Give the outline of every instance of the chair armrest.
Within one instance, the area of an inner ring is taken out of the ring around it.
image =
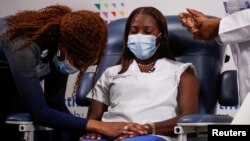
[[[47,127],[38,125],[34,125],[34,123],[33,123],[31,115],[28,113],[14,113],[16,114],[12,114],[7,117],[5,121],[8,124],[14,124],[19,126],[19,131],[22,132],[32,132],[36,130],[38,131],[41,130],[54,130],[51,128]],[[33,139],[33,133],[29,136],[32,136]]]
[[[195,114],[191,115],[188,115],[184,116],[179,119],[177,124],[183,125],[193,123],[202,124],[206,123],[204,124],[216,124],[231,122],[233,118],[234,117],[232,117],[228,115],[222,115],[206,114]]]
[[[218,101],[220,105],[227,106],[234,106],[238,105],[238,94],[237,79],[237,75],[236,70],[228,70],[223,72],[220,77],[220,85]]]
[[[33,122],[30,114],[28,113],[17,113],[9,115],[6,119],[6,123],[11,124],[32,124],[32,122]]]
[[[175,134],[182,134],[197,133],[195,134],[203,133],[207,133],[208,129],[208,125],[223,125],[230,124],[233,119],[234,118],[228,115],[222,115],[204,114],[193,114],[195,115],[190,115],[184,116],[178,120],[177,125],[174,130]]]

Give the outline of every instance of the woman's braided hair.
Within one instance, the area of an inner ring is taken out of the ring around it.
[[[19,49],[25,48],[35,42],[43,49],[47,49],[50,51],[55,53],[58,48],[59,44],[64,46],[67,50],[69,55],[71,56],[75,63],[82,62],[80,72],[76,81],[75,90],[78,90],[79,85],[81,77],[88,67],[93,64],[96,60],[99,64],[99,62],[106,46],[107,40],[107,28],[105,23],[103,19],[96,13],[91,11],[85,10],[81,10],[72,12],[70,8],[66,6],[58,5],[52,5],[39,10],[21,11],[14,15],[7,17],[7,28],[5,34],[10,40],[14,40],[19,38],[28,37],[28,39]]]

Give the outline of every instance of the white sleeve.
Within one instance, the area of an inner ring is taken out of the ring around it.
[[[243,10],[227,16],[223,18],[220,22],[219,29],[219,36],[222,43],[226,44],[231,43],[235,43],[242,42],[246,41],[250,39],[250,9],[246,9],[244,10]]]
[[[106,70],[99,79],[96,83],[93,89],[88,93],[87,98],[93,99],[103,103],[107,105],[109,105],[110,101],[109,96],[109,89],[108,87],[109,77],[110,79],[109,75],[109,71]]]
[[[191,67],[190,68],[194,71],[196,77],[196,72],[194,67],[192,63],[186,63],[184,64],[183,64],[178,68],[177,73],[177,81],[179,84],[181,76],[183,72],[187,70],[187,68]]]

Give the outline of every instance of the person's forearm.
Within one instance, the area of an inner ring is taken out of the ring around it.
[[[180,117],[179,116],[177,117],[171,118],[171,119],[159,122],[155,122],[154,124],[155,128],[154,126],[155,133],[154,134],[167,136],[171,135],[174,131],[174,127],[175,127],[177,122]],[[151,132],[152,134],[152,131]]]
[[[105,111],[107,111],[107,107],[104,103],[94,100],[92,100],[91,102],[91,106],[90,104],[87,116],[88,119],[101,120],[102,116]]]
[[[98,133],[102,133],[101,130],[100,126],[101,128],[101,122],[96,120],[89,119],[87,124],[86,131],[89,132]]]
[[[212,19],[211,20],[211,29],[213,29],[211,35],[212,36],[211,39],[213,39],[217,37],[218,37],[219,27],[221,19],[219,18],[214,18]]]

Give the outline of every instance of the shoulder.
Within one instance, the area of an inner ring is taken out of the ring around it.
[[[121,69],[121,65],[117,65],[113,66],[106,68],[104,72],[102,73],[106,76],[110,76],[113,75],[118,74],[118,73]]]
[[[178,61],[171,60],[164,58],[165,59],[160,59],[159,62],[158,67],[159,65],[160,70],[164,70],[164,72],[169,72],[171,74],[176,76],[178,81],[181,79],[181,76],[186,75],[191,75],[195,76],[196,75],[195,70],[195,69],[192,63],[185,63]]]
[[[4,32],[6,28],[6,20],[3,16],[1,19],[0,17],[0,34],[1,36]]]
[[[109,67],[106,69],[106,71],[111,72],[117,73],[116,72],[118,73],[120,71],[121,67],[121,65],[117,65]]]
[[[3,46],[5,39],[4,41],[4,36],[3,35],[6,29],[6,22],[5,18],[0,18],[0,43],[1,47],[4,46],[4,44]]]
[[[2,44],[4,50],[8,50],[14,54],[21,54],[19,55],[24,56],[24,54],[29,55],[31,55],[40,56],[41,52],[41,48],[35,43],[33,43],[30,45],[26,47],[19,50],[19,48],[27,42],[28,38],[26,37],[22,38],[21,38],[11,41],[7,39],[4,39]]]
[[[27,47],[22,49],[19,49],[25,42],[28,39],[24,38],[20,38],[13,41],[7,40],[3,40],[1,44],[2,47],[1,47],[4,54],[7,59],[9,64],[12,64],[12,67],[17,69],[20,68],[24,69],[25,67],[25,70],[29,68],[33,69],[37,66],[40,61],[41,57],[40,58],[41,52],[41,51],[40,47],[36,44],[34,43]]]
[[[159,60],[159,64],[164,67],[171,68],[173,70],[177,71],[183,69],[187,69],[189,67],[193,68],[192,69],[194,68],[192,63],[185,63],[178,61],[168,59],[164,58],[163,58]]]

